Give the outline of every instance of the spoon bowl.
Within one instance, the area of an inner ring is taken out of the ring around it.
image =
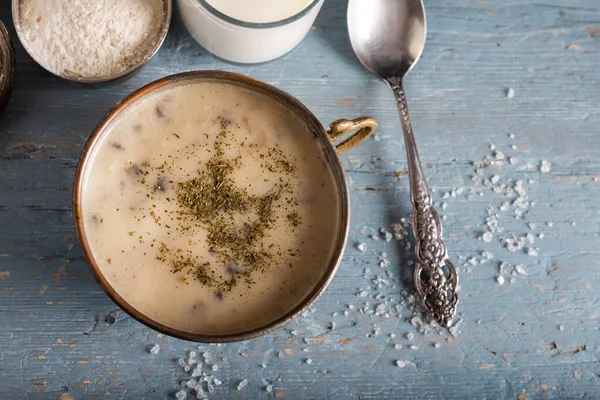
[[[423,305],[430,314],[433,320],[446,327],[450,325],[455,314],[458,297],[456,292],[458,279],[455,269],[447,254],[447,250],[442,237],[442,227],[440,219],[433,205],[432,198],[420,162],[402,82],[403,78],[414,66],[422,54],[426,37],[426,24],[424,7],[421,0],[350,0],[348,7],[348,27],[351,44],[360,62],[371,72],[385,81],[394,93],[399,110],[409,169],[411,201],[413,206],[411,224],[415,239],[415,258],[414,285]]]
[[[405,76],[419,59],[424,48],[426,37],[426,24],[425,11],[421,0],[370,0],[368,1],[350,1],[348,8],[348,29],[352,47],[362,65],[375,75],[385,78],[393,76]]]

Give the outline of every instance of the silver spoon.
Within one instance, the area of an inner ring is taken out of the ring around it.
[[[426,38],[426,23],[424,7],[421,0],[350,0],[348,7],[348,27],[351,44],[358,58],[364,67],[387,83],[392,90],[396,98],[400,114],[408,162],[410,182],[410,191],[413,208],[411,223],[416,242],[415,249],[416,264],[414,274],[414,284],[424,306],[434,319],[442,326],[449,327],[455,313],[458,300],[456,289],[458,280],[455,268],[447,256],[447,250],[442,238],[442,226],[438,215],[433,207],[431,195],[420,163],[402,82],[403,77],[411,70],[421,56]]]

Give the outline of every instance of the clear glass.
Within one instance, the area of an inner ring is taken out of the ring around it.
[[[324,0],[315,0],[300,12],[288,18],[279,21],[264,23],[245,22],[228,16],[220,12],[203,0],[178,0],[178,9],[185,26],[192,37],[203,47],[218,57],[237,63],[257,63],[269,61],[279,57],[289,52],[301,42],[309,31],[323,4]]]

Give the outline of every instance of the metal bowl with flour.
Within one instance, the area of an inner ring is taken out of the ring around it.
[[[102,0],[95,2],[96,9],[90,10],[84,8],[84,3],[37,0],[12,0],[12,10],[13,20],[18,37],[28,54],[42,67],[54,75],[67,80],[82,83],[99,83],[112,81],[127,76],[149,62],[161,46],[169,30],[172,11],[172,0],[138,0],[115,3],[115,7],[101,7]]]

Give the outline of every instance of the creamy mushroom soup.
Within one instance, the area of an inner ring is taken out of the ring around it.
[[[340,205],[334,178],[320,143],[304,122],[292,111],[266,95],[235,84],[198,81],[169,85],[145,95],[126,108],[107,127],[91,151],[83,173],[81,203],[84,231],[93,259],[114,290],[139,312],[166,326],[192,333],[212,335],[236,333],[265,325],[288,312],[306,297],[322,277],[331,260],[338,236]]]

